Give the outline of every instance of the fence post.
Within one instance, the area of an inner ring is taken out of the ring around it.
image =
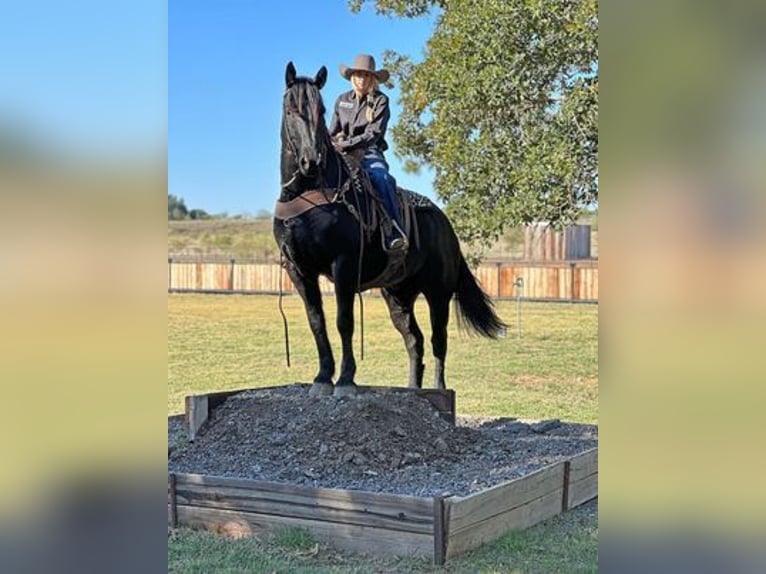
[[[501,263],[497,261],[496,266],[496,298],[500,299],[501,293]]]
[[[172,257],[168,257],[168,291],[169,293],[172,289],[172,265],[173,261]]]
[[[230,270],[229,285],[229,289],[230,291],[234,291],[235,266],[235,260],[233,257],[230,261],[230,266],[231,264]]]
[[[514,282],[514,286],[516,287],[516,300],[517,322],[517,337],[519,341],[521,338],[521,301],[522,291],[524,286],[524,282],[523,277],[519,276]]]
[[[570,301],[575,301],[575,270],[576,264],[574,261],[570,261],[569,266],[570,264]]]

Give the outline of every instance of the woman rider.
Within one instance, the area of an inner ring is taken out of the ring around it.
[[[358,54],[351,68],[341,63],[340,72],[343,77],[350,81],[353,89],[340,95],[335,102],[334,113],[329,129],[336,150],[345,153],[361,150],[362,156],[362,167],[369,176],[382,199],[392,221],[392,233],[385,238],[386,248],[390,250],[406,249],[408,242],[403,230],[395,200],[395,180],[389,173],[389,168],[383,153],[388,149],[385,135],[390,114],[388,97],[378,87],[389,78],[389,73],[386,69],[376,70],[373,56],[366,54]]]

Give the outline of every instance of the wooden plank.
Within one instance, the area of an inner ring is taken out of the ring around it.
[[[569,484],[568,509],[574,508],[598,496],[598,475],[594,474],[575,482]]]
[[[598,450],[595,448],[580,454],[572,458],[570,462],[570,472],[568,484],[567,507],[569,509],[573,508],[598,496]]]
[[[351,490],[307,487],[275,482],[188,474],[176,474],[176,491],[179,504],[242,510],[265,514],[291,514],[304,518],[362,524],[418,532],[433,532],[433,503],[431,498],[427,498]]]
[[[347,502],[351,501],[355,504],[373,504],[388,505],[395,507],[406,505],[412,511],[424,516],[431,516],[432,506],[431,498],[420,497],[387,493],[376,493],[358,490],[352,490],[301,486],[278,482],[241,478],[213,476],[189,473],[175,473],[177,489],[188,486],[200,485],[211,487],[215,486],[237,488],[251,489],[288,495],[307,496],[342,502]]]
[[[425,515],[412,510],[413,506],[406,500],[400,504],[380,503],[374,501],[359,501],[351,497],[340,499],[336,497],[314,496],[298,490],[292,493],[266,492],[257,489],[244,488],[189,485],[176,487],[177,504],[292,517],[313,520],[370,526],[410,532],[432,533],[434,528],[432,512]]]
[[[570,481],[576,481],[598,472],[598,448],[594,448],[574,456],[570,460]]]
[[[560,511],[564,481],[564,462],[560,462],[515,480],[504,483],[464,498],[450,499],[450,521],[449,530],[450,534],[455,533],[498,515],[503,514],[530,503],[554,491],[558,492],[558,506]]]
[[[176,528],[178,525],[177,502],[176,489],[176,476],[174,473],[170,473],[168,479],[168,497],[169,525]]]
[[[209,414],[208,395],[194,395],[185,397],[185,406],[187,426],[188,428],[189,440],[193,442],[196,438],[197,433],[201,427],[208,418]]]
[[[493,516],[459,531],[453,531],[450,527],[447,545],[447,559],[496,539],[509,531],[517,530],[529,527],[561,513],[562,487],[559,488],[529,502],[525,504],[498,515]]]
[[[329,544],[342,550],[380,555],[393,555],[412,557],[432,556],[434,547],[433,534],[405,532],[367,526],[322,521],[210,508],[178,505],[179,524],[195,528],[200,528],[235,537],[248,536],[266,536],[276,530],[286,528],[300,528],[309,531],[317,541]]]
[[[447,528],[448,528],[445,509],[446,507],[444,497],[437,497],[433,499],[434,507],[433,537],[434,545],[434,564],[439,565],[443,565],[446,559],[447,539]]]

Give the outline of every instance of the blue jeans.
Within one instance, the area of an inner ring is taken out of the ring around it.
[[[380,155],[368,153],[362,158],[362,167],[368,175],[382,200],[386,209],[391,217],[402,230],[402,225],[396,204],[395,198],[396,180],[389,174],[388,165],[384,158]]]

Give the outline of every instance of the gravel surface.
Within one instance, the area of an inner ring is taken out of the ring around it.
[[[556,420],[531,422],[508,418],[493,419],[458,417],[455,427],[442,419],[427,401],[410,393],[380,392],[363,394],[354,398],[310,397],[305,386],[292,385],[275,389],[247,391],[229,398],[213,411],[193,444],[187,441],[183,417],[169,417],[168,422],[168,467],[170,471],[268,480],[308,486],[352,489],[422,496],[447,495],[464,496],[523,475],[597,446],[597,426],[560,422]]]

